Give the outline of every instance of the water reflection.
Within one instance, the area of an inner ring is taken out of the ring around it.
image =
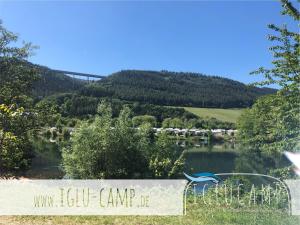
[[[232,142],[210,143],[206,140],[174,140],[175,144],[182,146],[185,150],[183,153],[186,159],[184,171],[190,174],[200,172],[223,173],[240,172],[255,173],[268,174],[271,169],[280,168],[291,165],[283,155],[275,155],[269,156],[263,155],[258,151],[244,149],[241,145]],[[27,173],[28,176],[38,178],[60,178],[64,176],[61,166],[61,148],[70,142],[58,136],[55,140],[51,140],[49,137],[35,137],[32,141],[36,157],[34,158],[32,168]]]
[[[45,137],[35,137],[31,140],[35,155],[33,160],[31,170],[27,171],[26,175],[32,178],[46,179],[51,179],[60,178],[64,175],[61,166],[61,149],[64,144],[63,139],[58,139],[52,140]]]
[[[222,173],[240,172],[249,173],[255,173],[268,174],[272,169],[276,169],[285,167],[290,165],[290,164],[284,155],[280,154],[266,155],[260,153],[260,151],[255,150],[251,149],[247,149],[242,146],[238,144],[225,142],[223,143],[214,143],[209,144],[200,142],[196,144],[194,143],[184,143],[184,145],[180,144],[178,145],[185,146],[185,152],[184,152],[186,159],[185,170],[191,173],[203,172]]]

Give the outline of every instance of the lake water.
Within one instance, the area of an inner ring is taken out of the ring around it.
[[[277,168],[289,165],[289,163],[283,156],[269,157],[263,157],[254,152],[244,151],[241,146],[231,143],[209,144],[205,142],[193,142],[175,141],[178,145],[185,146],[184,154],[186,159],[184,172],[190,173],[208,172],[215,173],[244,172],[259,173],[265,174],[271,168]],[[32,168],[27,172],[27,176],[38,178],[62,178],[64,174],[61,168],[61,149],[66,144],[62,141],[49,141],[49,139],[39,137],[33,140],[33,146],[36,153],[36,157],[33,160]]]
[[[191,173],[205,172],[218,173],[230,173],[234,172],[245,173],[256,173],[267,174],[270,169],[282,168],[290,165],[290,162],[282,155],[276,155],[270,156],[262,155],[255,151],[251,151],[243,149],[243,147],[239,145],[234,146],[227,143],[221,144],[216,144],[208,146],[204,146],[188,148],[185,152],[186,160],[186,167],[185,169]]]
[[[42,179],[61,178],[65,175],[64,174],[61,168],[61,149],[63,145],[63,141],[58,141],[50,140],[46,138],[42,137],[34,138],[32,142],[35,153],[35,158],[34,158],[32,163],[32,167],[26,174],[27,176]]]

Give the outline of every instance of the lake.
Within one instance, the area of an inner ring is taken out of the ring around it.
[[[183,146],[185,150],[183,153],[186,159],[184,172],[189,173],[209,172],[214,173],[244,172],[255,173],[261,173],[265,174],[271,168],[278,168],[290,165],[290,163],[282,156],[264,157],[254,152],[244,151],[242,146],[232,143],[219,143],[209,144],[204,141],[191,142],[175,140],[176,144]],[[61,168],[61,149],[66,144],[62,139],[59,141],[50,140],[44,137],[38,137],[33,140],[33,146],[36,153],[36,156],[33,160],[32,168],[26,173],[26,176],[42,179],[49,178],[55,179],[56,178],[62,178],[64,174]]]

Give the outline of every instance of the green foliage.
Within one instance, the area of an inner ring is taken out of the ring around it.
[[[43,66],[39,66],[28,63],[28,65],[32,67],[36,67],[39,71],[41,76],[40,75],[40,79],[35,82],[34,82],[32,90],[33,95],[37,98],[40,99],[44,97],[59,93],[65,93],[72,92],[75,90],[80,90],[86,83],[85,81],[68,76],[61,73],[59,73],[48,68]]]
[[[167,118],[180,118],[184,120],[195,118],[197,118],[197,116],[183,109],[184,108],[168,107],[150,104],[134,103],[133,104],[129,104],[129,106],[132,110],[135,116],[136,115],[150,115],[155,117],[157,121],[157,126],[160,126],[163,120]]]
[[[52,137],[51,136],[51,132],[52,131],[48,130],[45,132],[45,136],[48,138]]]
[[[183,128],[184,124],[184,122],[179,118],[175,118],[171,120],[171,125],[170,123],[171,127],[178,128]]]
[[[131,112],[129,108],[125,106],[115,120],[112,117],[112,107],[107,103],[102,101],[97,110],[99,114],[91,124],[84,122],[81,125],[75,132],[71,139],[72,145],[63,149],[63,165],[67,174],[74,178],[122,178],[145,177],[151,176],[162,177],[174,176],[179,170],[180,162],[175,163],[180,154],[180,150],[165,136],[159,137],[157,142],[155,141],[150,123],[143,123],[138,130],[133,128],[130,116]],[[174,169],[174,162],[176,167]]]
[[[294,172],[292,167],[290,165],[289,167],[279,168],[273,169],[269,171],[271,172],[269,172],[271,176],[282,179],[283,180],[291,179],[296,178],[296,176]]]
[[[32,155],[30,143],[27,137],[26,131],[31,128],[30,120],[32,120],[31,116],[24,113],[24,108],[16,108],[15,105],[11,105],[11,108],[1,103],[0,108],[0,171],[12,171],[22,169],[27,169],[29,166],[31,161]]]
[[[153,174],[155,178],[169,178],[174,176],[178,176],[179,173],[182,173],[183,169],[184,163],[185,162],[183,157],[182,150],[179,146],[175,145],[173,141],[169,139],[168,135],[165,133],[161,133],[158,137],[155,147],[150,157],[149,167]]]
[[[84,94],[90,96],[103,96],[105,95],[130,101],[137,101],[143,103],[149,103],[159,105],[186,106],[204,107],[227,108],[241,107],[250,106],[258,96],[274,92],[274,90],[268,89],[262,89],[253,87],[249,88],[245,85],[239,82],[228,79],[215,76],[206,76],[201,74],[191,73],[180,73],[164,71],[159,72],[151,71],[125,70],[111,75],[93,85],[91,90],[85,89]],[[99,93],[97,93],[96,89],[99,89]],[[97,84],[100,87],[96,88]]]
[[[171,127],[170,124],[172,120],[172,118],[167,118],[162,122],[162,126],[163,128],[167,128]]]
[[[70,127],[75,127],[78,121],[75,119],[71,119],[67,122],[67,126]]]
[[[39,125],[42,126],[48,126],[52,127],[56,125],[56,123],[61,117],[61,116],[58,112],[58,106],[45,101],[39,101],[35,106],[35,108],[38,113]]]
[[[139,148],[139,142],[141,139],[134,129],[131,128],[131,121],[129,118],[129,112],[128,108],[124,108],[121,112],[114,125],[113,123],[111,109],[111,108],[108,104],[102,103],[98,108],[99,115],[92,124],[84,123],[80,126],[79,130],[75,132],[74,136],[72,138],[72,146],[63,150],[63,164],[67,174],[75,178],[128,178],[133,177],[136,172],[142,174],[147,166],[145,158],[142,154],[142,149]]]
[[[182,106],[206,107],[213,108],[239,108],[252,105],[255,99],[260,96],[274,92],[273,89],[249,87],[239,82],[228,79],[215,76],[208,76],[195,73],[191,73],[160,71],[161,72],[131,70],[121,71],[111,75],[106,78],[99,81],[93,81],[88,84],[84,81],[61,74],[44,67],[28,64],[31,67],[37,67],[41,74],[41,79],[34,84],[33,94],[40,98],[54,94],[72,92],[76,92],[78,95],[98,98],[108,97],[131,101],[136,101],[146,104]]]
[[[184,122],[179,118],[168,118],[164,120],[162,124],[162,127],[165,128],[183,128],[184,126]]]
[[[142,124],[149,123],[152,127],[156,127],[157,126],[157,122],[155,117],[153,116],[145,115],[141,115],[143,116],[136,116],[132,118],[132,122],[134,127],[138,127],[142,125]]]
[[[79,94],[81,95],[95,97],[101,97],[112,96],[113,93],[105,88],[101,86],[97,85],[97,83],[91,83],[89,84],[84,86],[80,89]]]
[[[269,48],[273,55],[274,59],[271,63],[275,66],[271,69],[267,69],[262,67],[251,73],[254,74],[263,74],[266,79],[264,81],[255,83],[259,85],[272,84],[278,84],[282,88],[278,93],[285,95],[292,95],[297,98],[299,93],[300,71],[300,61],[299,56],[300,52],[300,48],[299,44],[300,38],[299,30],[294,32],[287,29],[286,24],[281,27],[271,24],[267,26],[275,33],[270,35],[269,36],[269,40],[275,45]],[[285,0],[281,0],[283,8],[282,14],[290,15],[296,21],[297,26],[300,19],[299,12],[289,1]]]
[[[28,132],[36,127],[37,123],[36,114],[32,108],[33,102],[29,95],[33,82],[38,78],[36,69],[32,67],[28,67],[25,59],[31,54],[34,47],[31,43],[26,43],[21,47],[14,46],[14,43],[18,41],[18,36],[5,29],[0,20],[0,104],[0,171],[13,171],[21,169],[27,169],[29,166],[33,155],[28,137]]]
[[[293,151],[299,141],[299,115],[290,112],[294,104],[278,94],[262,97],[254,104],[252,108],[245,111],[240,118],[238,123],[239,131],[239,139],[245,144],[269,153],[288,151]]]
[[[34,80],[38,78],[36,69],[28,67],[25,60],[31,53],[34,48],[31,43],[26,43],[21,47],[16,47],[12,44],[18,41],[18,37],[13,33],[5,29],[0,20],[0,79],[0,103],[8,105],[14,103],[21,104],[25,105],[27,100],[28,102],[27,96],[30,92],[30,88]]]
[[[149,104],[142,104],[135,102],[129,102],[117,99],[99,98],[87,96],[83,96],[76,94],[59,94],[53,95],[45,98],[36,104],[40,109],[47,108],[52,110],[51,114],[59,113],[64,117],[79,117],[86,118],[90,115],[95,115],[97,112],[97,106],[101,100],[105,100],[111,103],[112,111],[112,116],[117,117],[125,104],[131,109],[134,116],[142,116],[147,115],[155,117],[158,127],[165,118],[172,117],[181,117],[182,119],[186,119],[197,118],[197,116],[193,114],[188,112],[182,108],[168,107],[161,106]],[[45,121],[52,119],[48,116],[49,117],[45,117]]]
[[[64,127],[62,130],[62,134],[65,139],[68,139],[70,137],[70,133],[68,129],[69,128]]]
[[[270,48],[275,58],[272,62],[274,66],[272,69],[259,68],[254,74],[263,74],[266,79],[262,82],[255,83],[259,85],[272,84],[278,84],[282,88],[275,94],[261,98],[254,104],[252,108],[246,111],[240,118],[238,123],[240,140],[245,143],[260,149],[264,152],[270,153],[288,151],[295,151],[299,150],[297,145],[300,139],[300,104],[299,91],[300,75],[299,46],[300,36],[298,32],[292,32],[287,30],[286,26],[279,27],[272,24],[268,26],[279,35],[270,35],[269,39],[277,44]],[[299,12],[288,1],[283,0],[284,14],[292,15],[295,20],[299,22]]]

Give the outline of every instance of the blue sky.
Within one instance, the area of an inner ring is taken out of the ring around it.
[[[106,75],[124,69],[168,70],[173,71],[187,71],[227,77],[247,83],[260,79],[255,76],[250,76],[249,72],[261,66],[270,66],[272,57],[268,49],[270,45],[266,38],[268,33],[267,24],[271,23],[280,24],[285,23],[295,30],[296,26],[288,17],[280,15],[281,5],[275,1],[218,1],[178,2],[111,2],[91,1],[87,2],[79,1],[48,2],[42,1],[0,1],[0,17],[3,21],[6,28],[19,34],[21,40],[30,41],[41,47],[29,61],[57,69]]]

